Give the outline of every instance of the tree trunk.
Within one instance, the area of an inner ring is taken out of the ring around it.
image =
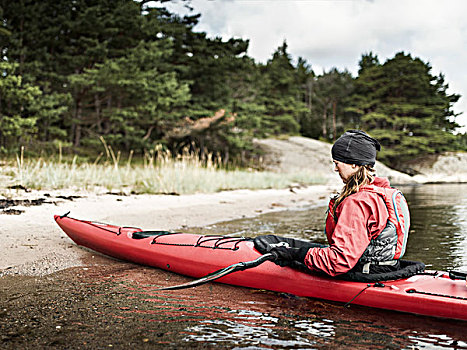
[[[336,114],[337,102],[335,99],[333,102],[333,113],[332,117],[333,127],[333,141],[336,141],[336,132],[337,134],[336,127]]]
[[[95,93],[94,96],[94,103],[96,116],[98,132],[101,133],[102,131],[101,109],[101,104],[98,93]]]
[[[313,83],[314,82],[310,81],[308,83],[308,97],[307,106],[310,111],[312,110],[312,93]]]
[[[226,147],[225,149],[224,158],[223,162],[224,166],[228,166],[227,165],[229,161],[229,148]]]
[[[22,77],[23,76],[24,62],[25,59],[24,54],[23,40],[24,28],[24,15],[21,19],[20,24],[20,33],[21,31],[20,40],[20,44],[21,50],[19,62],[19,73]]]
[[[80,98],[79,98],[76,103],[76,107],[74,119],[75,119],[74,124],[74,135],[73,146],[75,147],[79,147],[80,145],[82,128],[81,124],[82,116],[82,102]]]
[[[3,117],[2,108],[1,110],[2,105],[2,101],[1,94],[0,95],[0,126],[1,126]],[[1,128],[0,129],[0,146],[3,146],[4,145],[3,134]]]
[[[110,133],[111,129],[110,120],[107,118],[106,117],[103,123],[103,134],[106,135]],[[107,99],[107,111],[110,113],[112,106],[112,95],[110,95]]]
[[[323,138],[327,138],[327,109],[328,108],[324,107],[323,112],[322,130],[322,134]]]

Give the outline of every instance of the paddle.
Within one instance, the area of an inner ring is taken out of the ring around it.
[[[454,271],[449,271],[449,277],[452,279],[456,279],[467,280],[467,274],[466,272]]]
[[[241,271],[258,266],[266,261],[273,261],[278,257],[272,253],[268,253],[261,256],[254,260],[245,262],[240,262],[226,267],[218,270],[207,275],[199,279],[186,283],[178,285],[167,287],[162,288],[158,288],[158,290],[175,290],[196,287],[212,281],[216,280],[229,274],[234,272]]]

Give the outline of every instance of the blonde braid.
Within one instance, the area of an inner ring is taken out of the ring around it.
[[[345,184],[341,192],[336,199],[333,208],[333,215],[335,220],[337,221],[336,214],[336,210],[339,204],[347,197],[359,191],[361,187],[372,183],[374,179],[374,173],[375,171],[373,167],[369,165],[359,166],[361,167],[352,175],[351,175]]]

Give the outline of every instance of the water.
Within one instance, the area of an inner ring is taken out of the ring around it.
[[[409,240],[407,248],[406,258],[424,261],[430,269],[462,269],[467,270],[467,184],[457,185],[427,185],[403,189],[410,206],[412,221]]]
[[[181,348],[276,349],[368,348],[375,349],[467,349],[467,322],[444,320],[356,306],[345,308],[342,304],[213,283],[190,289],[169,292],[156,290],[159,286],[183,283],[190,279],[168,272],[118,261],[88,252],[83,267],[77,267],[44,277],[19,277],[7,276],[0,279],[0,349],[32,348],[116,348],[177,349]],[[423,261],[432,269],[467,269],[467,235],[467,185],[425,185],[403,188],[412,212],[412,225],[406,258]],[[221,223],[203,228],[193,228],[193,232],[233,234],[248,236],[270,233],[325,243],[324,228],[325,206],[301,210],[271,213],[252,218]]]

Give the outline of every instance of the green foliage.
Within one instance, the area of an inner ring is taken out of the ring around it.
[[[420,155],[436,153],[452,149],[452,144],[455,138],[453,132],[458,125],[450,120],[454,115],[451,108],[453,103],[457,101],[459,95],[448,95],[443,75],[437,77],[432,75],[430,65],[403,53],[399,53],[381,65],[376,56],[368,55],[362,57],[359,77],[356,79],[351,111],[360,119],[361,127],[371,132],[373,136],[379,139],[383,147],[379,158],[394,167],[398,167],[404,161]]]
[[[151,140],[158,139],[163,135],[164,131],[173,126],[178,115],[177,110],[186,103],[189,97],[189,90],[187,85],[178,83],[175,72],[165,72],[165,61],[171,52],[169,42],[165,40],[148,43],[142,41],[134,48],[128,50],[125,56],[107,60],[103,63],[97,63],[94,68],[86,69],[80,74],[70,75],[69,80],[73,90],[79,92],[79,96],[75,96],[75,101],[79,101],[83,106],[89,106],[88,117],[82,122],[86,127],[87,132],[97,135],[105,135],[107,140],[114,145],[127,148],[142,148],[150,146]],[[75,140],[76,146],[79,140]]]
[[[299,78],[299,71],[292,64],[292,60],[290,55],[287,51],[287,45],[285,41],[274,53],[273,56],[262,69],[259,100],[265,107],[265,112],[261,119],[263,135],[295,134],[299,132],[301,115],[308,111],[304,102],[301,98],[301,90],[302,88],[298,82]],[[304,63],[301,62],[301,70]]]
[[[21,141],[26,141],[27,137],[36,132],[36,122],[38,118],[38,108],[40,105],[39,99],[41,95],[41,90],[37,87],[23,82],[22,77],[15,73],[18,65],[5,62],[0,62],[0,146],[6,147],[7,145],[16,144]]]
[[[314,73],[310,64],[300,57],[294,62],[285,42],[275,50],[266,64],[257,63],[247,55],[249,40],[210,38],[205,33],[194,31],[201,15],[177,16],[163,7],[166,0],[154,1],[114,0],[24,0],[20,1],[0,0],[0,48],[2,55],[0,89],[0,148],[13,149],[19,145],[38,144],[43,148],[65,145],[75,152],[101,147],[101,136],[118,151],[143,153],[157,145],[178,152],[188,147],[199,151],[202,158],[210,154],[220,155],[226,162],[243,162],[254,151],[252,138],[299,134],[331,142],[348,128],[363,128],[382,140],[381,159],[393,166],[411,157],[455,149],[465,149],[465,137],[453,135],[457,126],[452,106],[460,96],[448,93],[444,75],[432,76],[430,65],[401,52],[382,64],[372,52],[362,55],[357,79],[348,72],[332,69],[319,75]]]
[[[60,122],[64,116],[68,113],[69,106],[71,103],[71,95],[62,93],[53,92],[48,94],[42,93],[41,98],[37,100],[37,104],[35,108],[37,111],[37,121],[36,125],[38,130],[37,137],[40,141],[47,142],[58,140],[66,139],[68,135],[65,128],[60,127]]]
[[[345,112],[348,97],[351,93],[354,87],[354,83],[353,79],[348,71],[339,72],[337,69],[333,69],[328,72],[323,73],[317,80],[316,103],[315,107],[319,110],[319,114],[322,119],[322,138],[335,141],[334,140],[348,128],[352,121],[350,120]]]
[[[465,133],[459,134],[458,133],[455,137],[455,145],[458,150],[467,151],[467,133],[463,132]]]

